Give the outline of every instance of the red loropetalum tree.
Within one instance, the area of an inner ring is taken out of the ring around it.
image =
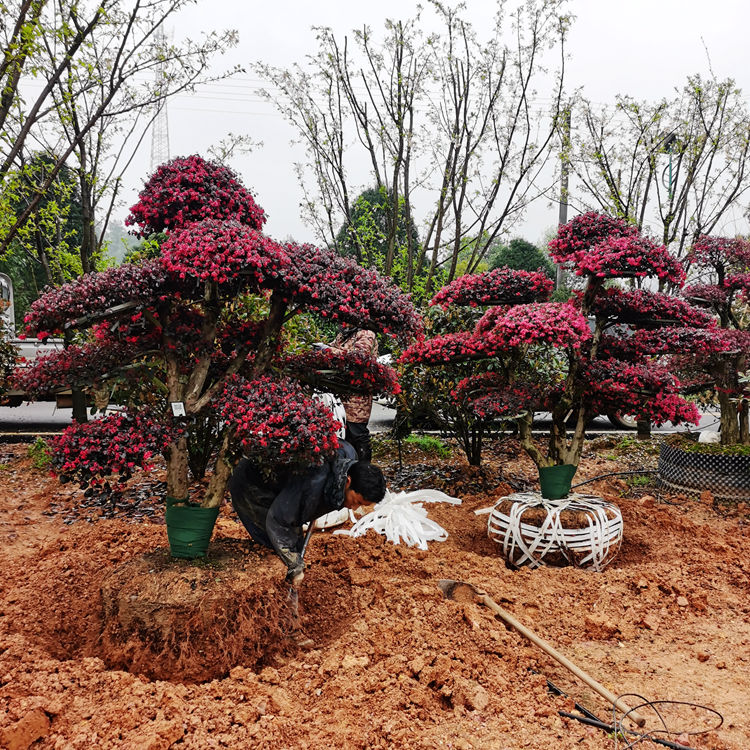
[[[683,289],[683,296],[693,304],[711,310],[719,326],[691,356],[677,358],[675,364],[691,373],[699,386],[710,392],[720,405],[720,431],[722,444],[750,444],[750,428],[748,414],[748,401],[750,397],[746,376],[750,344],[748,295],[750,291],[750,242],[742,238],[730,238],[704,235],[698,238],[687,257],[686,264],[695,281]]]
[[[679,382],[657,358],[673,347],[679,338],[678,331],[692,330],[691,345],[696,339],[695,331],[711,325],[710,316],[683,301],[657,292],[613,286],[614,280],[654,278],[678,286],[683,282],[683,269],[664,247],[655,244],[623,221],[594,213],[580,215],[561,228],[549,247],[554,261],[568,265],[582,280],[582,287],[568,303],[547,302],[551,287],[544,275],[503,269],[457,280],[436,294],[432,304],[468,304],[488,307],[474,330],[418,342],[403,353],[404,362],[434,363],[492,358],[495,372],[462,383],[456,397],[472,393],[473,408],[485,415],[516,419],[522,445],[539,468],[559,465],[578,466],[587,420],[599,413],[624,412],[658,423],[697,420],[697,410],[679,394]],[[531,438],[532,415],[538,411],[551,411],[552,423],[546,449]],[[569,415],[578,414],[571,431]]]
[[[209,415],[218,419],[220,433],[209,485],[198,501],[204,508],[220,505],[234,463],[242,452],[273,468],[320,464],[337,450],[336,421],[312,396],[316,379],[326,375],[326,388],[342,391],[394,391],[398,388],[393,370],[356,355],[313,353],[290,354],[285,351],[284,325],[301,312],[313,312],[339,322],[391,334],[407,340],[418,332],[421,322],[407,297],[383,277],[331,252],[307,245],[279,244],[261,233],[265,215],[230,169],[193,156],[164,163],[148,180],[129,219],[140,226],[140,235],[166,235],[156,259],[119,266],[47,291],[32,307],[26,319],[27,330],[43,338],[70,329],[92,329],[87,341],[41,358],[22,375],[24,388],[38,392],[117,379],[146,384],[151,394],[121,413],[81,424],[75,423],[51,446],[59,473],[93,484],[112,474],[127,478],[135,467],[148,466],[151,458],[162,454],[167,460],[167,495],[181,501],[189,497],[188,440]]]

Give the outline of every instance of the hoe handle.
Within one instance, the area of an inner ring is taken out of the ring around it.
[[[494,612],[504,621],[544,651],[626,715],[640,727],[644,726],[646,719],[630,708],[617,696],[581,669],[547,642],[521,623],[512,615],[501,607],[487,593],[476,590],[477,600]]]

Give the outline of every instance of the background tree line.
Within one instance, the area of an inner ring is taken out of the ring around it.
[[[236,31],[208,32],[196,40],[168,41],[163,26],[191,0],[100,0],[91,3],[74,0],[7,0],[1,3],[0,35],[0,269],[10,274],[16,288],[17,320],[44,284],[59,284],[105,264],[104,248],[108,224],[122,185],[122,178],[164,100],[197,84],[230,74],[209,72],[212,57],[236,42]]]

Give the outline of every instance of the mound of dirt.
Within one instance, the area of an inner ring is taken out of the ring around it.
[[[745,718],[750,699],[750,571],[746,511],[721,516],[713,506],[657,496],[654,487],[632,491],[620,480],[599,481],[586,489],[619,504],[626,528],[620,556],[599,575],[570,567],[509,570],[476,510],[490,505],[511,486],[534,481],[527,462],[508,458],[477,473],[460,460],[419,459],[422,487],[434,486],[430,466],[446,480],[440,488],[463,499],[461,506],[428,504],[429,515],[448,531],[449,539],[424,551],[393,544],[372,532],[358,539],[318,531],[312,537],[299,603],[302,629],[314,648],[300,651],[284,635],[287,592],[279,559],[257,554],[227,505],[222,509],[207,563],[167,562],[165,529],[155,520],[118,517],[67,524],[49,508],[76,505],[79,493],[30,468],[19,446],[0,475],[0,744],[13,748],[240,748],[450,748],[612,750],[613,737],[558,714],[573,711],[576,700],[609,722],[612,708],[553,660],[477,604],[444,600],[437,581],[448,578],[472,582],[603,684],[628,702],[680,700],[709,707],[723,715],[723,725],[715,731],[716,715],[698,707],[672,717],[666,704],[658,704],[674,740],[704,750],[740,750],[750,746],[750,733]],[[588,453],[581,467],[580,478],[618,470],[618,462]],[[240,633],[223,662],[220,645],[234,629]],[[177,610],[192,625],[180,631],[168,626]],[[150,676],[150,662],[161,655],[164,680]],[[148,646],[136,659],[126,646],[136,637]],[[652,709],[644,708],[650,729],[661,727]],[[159,605],[150,616],[134,605],[140,601]],[[569,695],[561,698],[549,691],[547,678]],[[451,492],[449,477],[460,477],[460,492]],[[396,484],[386,461],[392,490],[414,488]],[[251,625],[253,607],[261,617]]]
[[[102,582],[103,622],[96,652],[109,668],[120,668],[154,679],[184,681],[205,681],[226,676],[232,667],[241,666],[256,669],[286,647],[296,624],[289,597],[289,588],[278,581],[271,556],[250,543],[222,540],[213,545],[210,557],[203,561],[174,560],[165,548],[133,558],[106,576]]]

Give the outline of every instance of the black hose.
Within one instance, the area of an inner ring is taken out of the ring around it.
[[[560,716],[573,719],[585,724],[596,727],[613,734],[621,733],[636,738],[635,742],[628,744],[627,747],[631,747],[642,740],[647,740],[677,750],[695,750],[688,746],[655,737],[653,732],[646,734],[625,729],[619,721],[610,724],[600,720],[595,714],[580,704],[574,701],[574,706],[582,715],[561,711],[557,711]],[[719,717],[719,723],[713,728],[715,732],[723,723],[723,718],[719,712],[706,706],[678,701],[649,701],[638,694],[628,694],[619,697],[634,697],[643,701],[641,705],[651,707],[667,731],[666,725],[657,707],[658,704],[674,704],[685,705],[697,708],[701,708]],[[546,677],[547,688],[553,694],[564,697],[571,697]],[[535,670],[528,670],[535,674],[541,674]],[[701,734],[705,732],[691,732],[691,734]]]
[[[576,720],[582,723],[599,728],[605,731],[612,733],[617,731],[630,735],[639,739],[646,739],[652,742],[677,750],[695,750],[688,746],[657,738],[649,734],[641,734],[629,730],[625,730],[622,726],[616,726],[602,721],[598,719],[563,711],[557,711],[560,716]]]

